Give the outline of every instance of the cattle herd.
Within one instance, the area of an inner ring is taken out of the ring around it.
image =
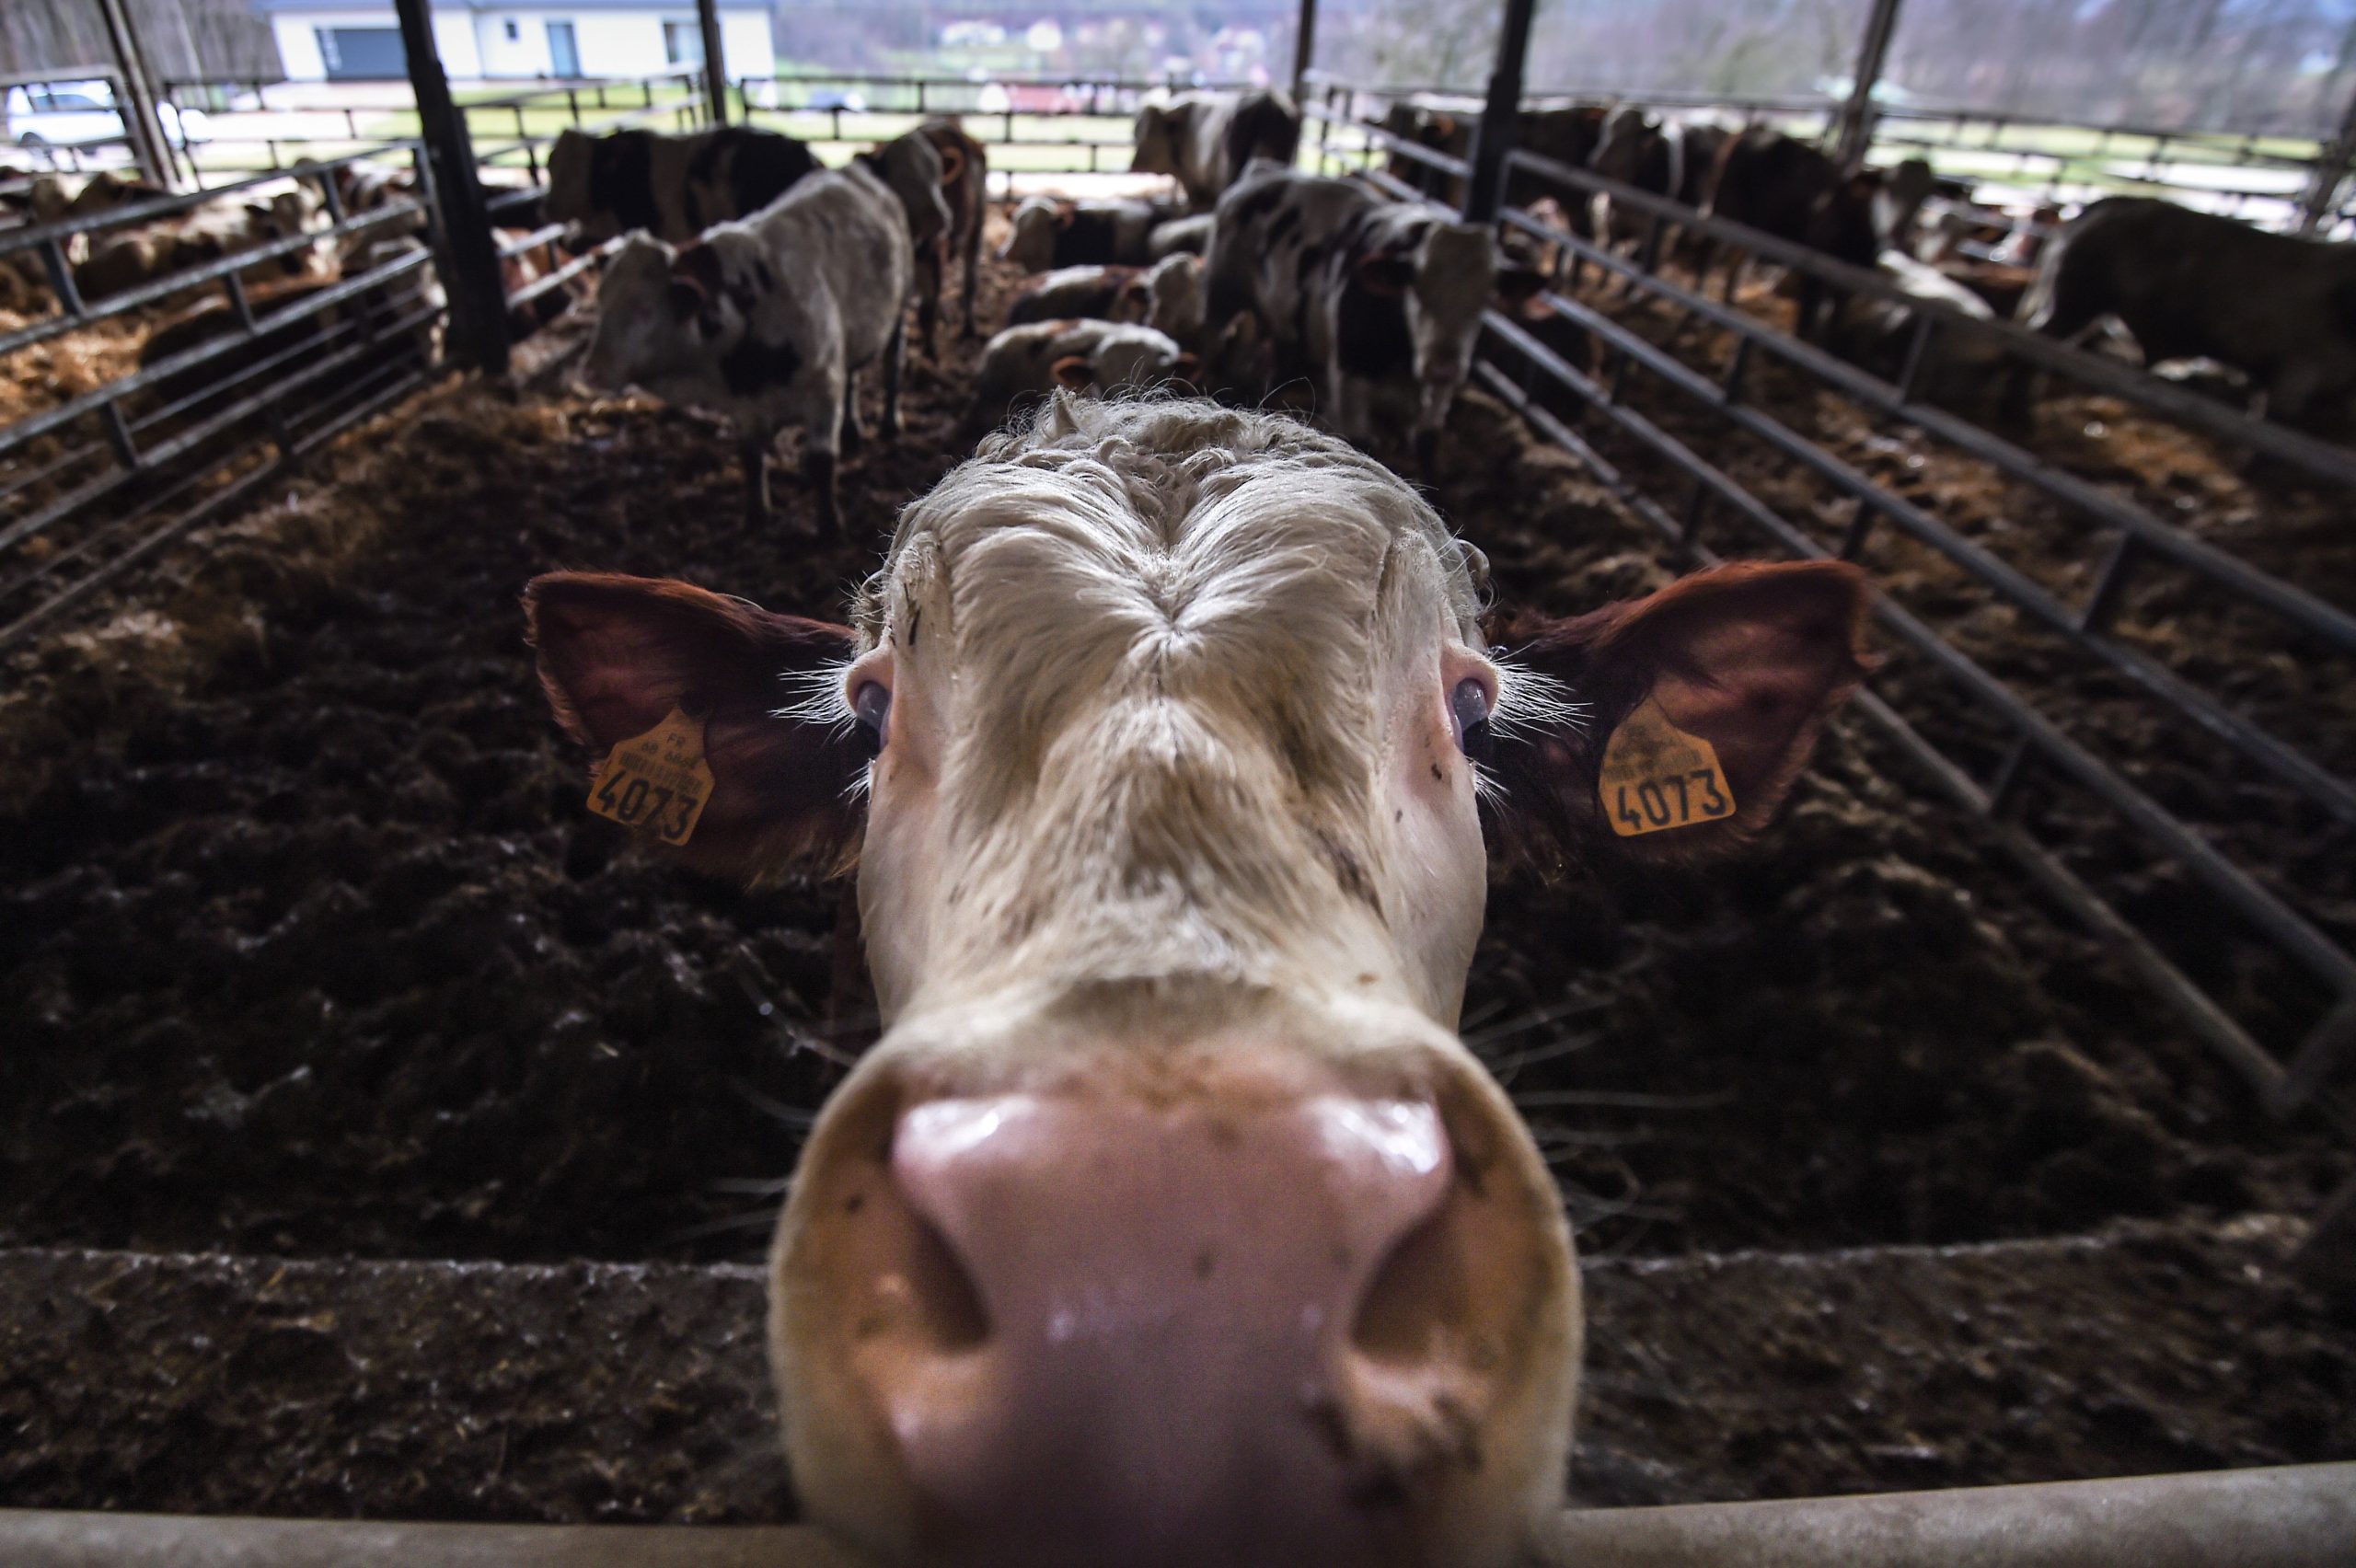
[[[1134,168],[1174,181],[1172,201],[1028,199],[1009,213],[1000,257],[1032,275],[998,325],[976,321],[987,151],[955,121],[936,119],[829,168],[792,138],[752,128],[560,136],[535,218],[608,248],[581,377],[717,413],[737,436],[747,525],[769,524],[768,460],[790,426],[823,531],[841,535],[837,464],[864,439],[859,388],[872,371],[892,441],[911,352],[939,362],[943,294],[962,266],[962,333],[983,334],[966,420],[977,453],[905,509],[844,626],[787,615],[685,581],[557,571],[531,582],[524,609],[539,683],[562,730],[601,766],[591,808],[643,828],[678,862],[744,882],[858,871],[857,909],[882,1027],[811,1126],[771,1252],[768,1346],[802,1512],[882,1563],[1501,1565],[1535,1560],[1562,1502],[1585,1329],[1571,1236],[1548,1157],[1458,1031],[1494,854],[1584,871],[1711,865],[1770,829],[1825,727],[1872,669],[1865,575],[1843,561],[1726,565],[1572,618],[1493,607],[1484,560],[1395,469],[1428,474],[1489,312],[1561,332],[1546,301],[1568,262],[1452,216],[1453,178],[1402,156],[1410,198],[1298,168],[1301,116],[1281,93],[1182,95],[1139,112]],[[1904,295],[2072,338],[2117,319],[2148,359],[2206,355],[2244,373],[2279,417],[2325,423],[2356,389],[2356,273],[2350,252],[2146,201],[2098,202],[2051,236],[1972,234],[1923,164],[1854,171],[1782,132],[1593,105],[1525,115],[1521,144],[1544,158],[1882,272]],[[90,298],[319,225],[313,187],[289,179],[73,258]],[[1734,292],[1744,257],[1519,167],[1507,195],[1599,245],[1645,246]],[[1855,354],[1867,302],[1801,289],[1802,332]],[[1471,121],[1409,102],[1388,123],[1400,141],[1462,156]],[[364,213],[400,197],[399,177],[357,165],[338,176],[336,208]],[[215,305],[155,335],[163,358],[236,323]],[[393,231],[318,270],[372,266],[422,236]],[[93,179],[67,212],[156,194]]]
[[[2212,372],[2211,381],[2268,417],[2342,441],[2356,438],[2356,246],[2287,236],[2150,197],[2105,198],[2069,219],[2042,201],[2008,213],[1977,205],[1969,183],[1940,178],[1919,157],[1884,167],[1845,168],[1819,145],[1765,124],[1732,125],[1709,113],[1664,114],[1628,105],[1587,104],[1523,112],[1515,144],[1525,151],[1877,274],[1888,293],[1847,296],[1806,272],[1790,279],[1799,333],[1892,378],[1905,366],[1915,323],[1910,302],[1927,302],[1975,321],[2015,320],[2028,329],[2177,374]],[[1611,199],[1516,166],[1507,201],[1553,214],[1571,234],[1619,246],[1652,246],[1706,286],[1722,258],[1730,299],[1745,259],[1740,252]],[[2019,417],[2028,389],[2024,369],[1992,335],[1946,331],[1914,372],[1916,391],[1932,399]],[[1393,141],[1461,160],[1470,154],[1474,121],[1460,110],[1404,99],[1391,106],[1382,127]],[[1392,152],[1387,173],[1439,201],[1461,202],[1461,179],[1409,153]]]
[[[1172,383],[1250,404],[1283,396],[1363,445],[1398,442],[1426,474],[1487,310],[1504,309],[1575,363],[1590,354],[1584,335],[1553,316],[1544,288],[1576,282],[1578,261],[1448,217],[1462,179],[1394,149],[1388,172],[1426,200],[1388,198],[1366,183],[1306,175],[1296,167],[1301,117],[1281,93],[1189,94],[1139,111],[1133,169],[1172,179],[1172,200],[1032,197],[1012,207],[1000,257],[1032,274],[975,373],[966,433],[976,438],[1056,391],[1096,394]],[[1920,303],[1981,323],[2015,317],[2033,329],[2156,363],[2197,358],[2222,371],[2273,418],[2339,433],[2356,412],[2356,248],[2280,236],[2147,198],[2099,201],[2066,225],[2048,208],[2007,219],[1914,158],[1888,168],[1844,168],[1818,145],[1778,130],[1618,105],[1525,111],[1516,135],[1523,150],[1872,272],[1887,289],[1853,293],[1799,269],[1789,277],[1799,333],[1890,377],[1908,363]],[[876,355],[895,386],[905,334],[878,328],[914,302],[922,352],[933,356],[944,273],[962,258],[966,332],[973,333],[987,153],[952,121],[939,120],[860,156],[848,173],[829,175],[791,137],[744,128],[687,135],[565,133],[551,156],[548,215],[595,239],[642,229],[607,294],[591,375],[609,386],[629,381],[728,413],[744,434],[748,465],[786,420],[804,425],[807,476],[826,493],[838,444],[860,437],[849,389]],[[1749,258],[1741,248],[1516,164],[1505,195],[1595,244],[1646,247],[1733,296]],[[1948,330],[1911,359],[1916,395],[2020,414],[2032,382],[1997,334]],[[814,213],[786,222],[785,211],[851,188],[895,198],[907,259],[828,275]],[[1409,99],[1393,105],[1382,127],[1392,140],[1460,159],[1470,151],[1471,118]],[[745,493],[757,515],[765,488],[748,470]],[[732,270],[713,263],[710,248],[748,259]]]

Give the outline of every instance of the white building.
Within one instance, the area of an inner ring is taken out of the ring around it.
[[[437,0],[433,8],[433,34],[445,71],[452,80],[641,76],[702,63],[702,40],[693,0],[664,6],[657,0]],[[295,81],[394,79],[406,76],[406,58],[390,0],[252,0],[255,11],[270,19],[287,76]],[[722,0],[720,12],[726,74],[731,80],[771,75],[774,63],[768,1]]]

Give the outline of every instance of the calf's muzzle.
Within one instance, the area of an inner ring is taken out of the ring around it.
[[[1426,1098],[1373,1099],[1346,1091],[1159,1095],[1065,1089],[916,1101],[892,1117],[857,1267],[842,1283],[857,1338],[852,1358],[920,1511],[925,1561],[980,1564],[1367,1564],[1423,1560],[1409,1545],[1420,1497],[1481,1463],[1483,1339],[1512,1330],[1483,1323],[1477,1288],[1458,1265],[1483,1222],[1465,1219],[1461,1166],[1441,1110]]]

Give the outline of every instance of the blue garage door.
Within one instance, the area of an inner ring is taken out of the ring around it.
[[[408,75],[405,49],[398,29],[355,28],[321,28],[315,29],[329,80],[377,80],[404,78]]]

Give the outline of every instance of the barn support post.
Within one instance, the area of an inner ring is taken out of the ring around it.
[[[1308,75],[1313,63],[1318,0],[1299,0],[1291,85],[1292,95],[1297,105],[1303,101]]]
[[[508,370],[511,343],[498,246],[483,196],[467,124],[453,98],[432,33],[429,0],[394,0],[421,128],[442,217],[441,233],[445,253],[439,259],[452,314],[449,339],[460,360],[490,375],[502,375]]]
[[[117,106],[134,157],[145,178],[167,190],[178,190],[178,166],[165,136],[157,109],[156,87],[123,0],[99,0],[99,7],[116,61],[121,101]]]
[[[1833,152],[1836,161],[1845,169],[1861,165],[1869,150],[1875,117],[1873,92],[1881,76],[1900,11],[1900,0],[1874,0],[1853,76],[1849,97],[1840,111]]]
[[[2299,233],[2312,235],[2326,225],[2333,213],[2336,198],[2356,156],[2356,92],[2352,92],[2336,133],[2320,145],[2308,184],[2299,204]]]
[[[723,39],[718,10],[718,0],[697,0],[697,9],[704,54],[703,77],[707,109],[711,128],[724,127],[728,123],[727,104],[727,75]]]
[[[1499,209],[1519,116],[1529,38],[1536,0],[1507,0],[1496,61],[1476,134],[1464,210],[1466,222],[1487,224],[1494,222]]]

